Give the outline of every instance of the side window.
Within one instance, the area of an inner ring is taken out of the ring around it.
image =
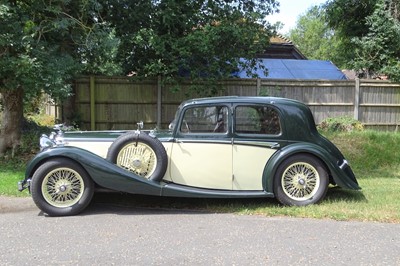
[[[242,134],[259,134],[280,135],[281,131],[279,116],[277,111],[271,107],[260,105],[253,105],[251,106],[237,106],[235,110],[235,128],[237,133]]]
[[[180,126],[180,131],[183,133],[226,133],[228,130],[228,108],[225,106],[199,106],[197,107],[190,108],[185,111],[183,119]]]

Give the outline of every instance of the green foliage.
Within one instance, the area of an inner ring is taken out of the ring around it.
[[[400,68],[399,70],[400,52],[399,46],[400,40],[400,21],[395,18],[388,10],[387,1],[383,0],[379,0],[375,7],[374,12],[366,18],[366,25],[369,30],[367,34],[361,37],[357,37],[352,40],[356,47],[356,56],[353,64],[355,69],[365,73],[369,77],[378,76],[384,74],[388,75],[392,80],[400,80]]]
[[[369,31],[365,25],[367,17],[373,12],[375,4],[377,0],[328,0],[324,6],[326,16],[325,16],[328,26],[334,31],[336,39],[340,41],[336,51],[337,55],[340,59],[340,63],[338,65],[343,68],[348,68],[352,69],[352,65],[351,62],[355,55],[354,52],[356,45],[350,40],[353,38],[363,36]]]
[[[253,70],[257,65],[256,60],[240,61],[239,58],[246,58],[251,59],[265,48],[273,31],[273,27],[266,22],[265,17],[276,9],[277,5],[275,0],[261,1],[246,1],[242,0],[228,1],[221,0],[215,1],[178,1],[173,0],[155,1],[135,1],[125,0],[119,1],[117,6],[113,1],[101,1],[106,11],[102,16],[115,27],[116,35],[120,40],[119,53],[119,59],[125,73],[133,72],[139,76],[163,76],[169,83],[179,83],[179,77],[189,77],[193,79],[212,80],[203,87],[207,87],[217,79],[230,76],[240,64],[247,69]],[[214,94],[215,88],[209,91]]]
[[[364,129],[362,123],[359,121],[350,117],[344,116],[342,117],[331,117],[324,120],[318,125],[318,129],[322,131],[335,132],[344,132],[361,131]]]
[[[99,4],[94,0],[71,1],[67,0],[47,1],[38,1],[28,0],[26,1],[3,1],[0,5],[0,19],[2,23],[0,30],[0,89],[7,90],[18,88],[24,88],[26,99],[32,99],[38,96],[40,91],[44,90],[55,98],[59,98],[68,96],[71,88],[69,82],[73,77],[82,72],[101,73],[116,73],[115,69],[107,64],[112,56],[116,54],[115,41],[110,41],[113,37],[107,24],[101,21]]]
[[[354,37],[364,36],[368,32],[368,28],[365,27],[367,17],[373,13],[375,4],[379,0],[329,0],[324,6],[326,10],[327,17],[327,21],[330,27],[334,28],[340,35],[350,39]]]
[[[51,131],[51,127],[43,126],[39,125],[34,121],[30,119],[24,119],[22,127],[22,137],[19,145],[14,152],[14,157],[12,157],[12,152],[10,151],[6,152],[4,156],[0,157],[2,164],[0,164],[1,167],[5,167],[18,169],[25,166],[28,160],[36,154],[39,150],[39,139],[42,134],[49,134]]]
[[[383,75],[388,76],[391,80],[400,81],[400,72],[399,68],[400,52],[398,45],[400,41],[400,2],[397,0],[331,0],[325,5],[328,24],[332,27],[341,39],[344,45],[340,51],[346,59],[348,66],[358,71],[362,77],[373,78]]]
[[[23,117],[21,105],[24,97],[24,103],[36,102],[44,91],[58,101],[71,95],[71,81],[80,73],[101,74],[113,74],[118,73],[120,67],[116,67],[113,61],[117,53],[118,40],[115,39],[114,33],[107,22],[103,21],[101,15],[101,6],[97,0],[45,0],[41,1],[27,0],[3,0],[0,4],[0,19],[1,23],[0,32],[0,92],[4,97],[3,105],[6,106],[3,111],[4,117],[13,117],[9,119],[3,119],[0,129],[0,155],[8,149],[13,148],[19,143],[21,118]]]
[[[43,126],[51,128],[52,127],[55,125],[55,120],[54,116],[47,115],[43,114],[35,114],[30,116],[29,115],[29,119],[34,122],[40,126]]]
[[[326,20],[326,14],[325,9],[321,6],[313,6],[305,13],[299,17],[296,23],[296,27],[290,30],[289,35],[289,39],[294,42],[302,53],[309,59],[328,60],[333,62],[340,67],[344,67],[346,65],[346,61],[341,52],[343,44],[342,40],[329,26]]]

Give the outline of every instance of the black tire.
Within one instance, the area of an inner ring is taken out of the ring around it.
[[[136,134],[138,133],[126,133],[126,134],[119,136],[113,143],[108,150],[107,159],[118,166],[144,178],[154,181],[161,181],[166,171],[168,163],[168,158],[164,147],[158,139],[151,137],[144,133]]]
[[[329,176],[325,166],[318,158],[307,154],[298,154],[288,158],[280,164],[274,178],[274,191],[276,199],[284,205],[293,206],[304,206],[317,203],[325,197],[329,183]]]
[[[85,170],[77,163],[71,160],[64,158],[57,158],[44,163],[37,169],[33,175],[30,188],[33,200],[39,209],[51,216],[63,216],[76,215],[85,209],[92,199],[94,192],[94,184],[92,180]]]

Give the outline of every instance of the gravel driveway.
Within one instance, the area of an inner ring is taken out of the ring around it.
[[[321,265],[400,265],[400,224],[365,223],[361,222],[341,222],[329,220],[322,220],[209,213],[196,211],[125,207],[121,205],[94,202],[85,212],[78,216],[53,218],[44,216],[36,207],[30,198],[14,198],[0,197],[0,260],[2,265],[140,265]]]

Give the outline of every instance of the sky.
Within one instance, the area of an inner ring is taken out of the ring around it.
[[[278,21],[281,21],[284,25],[283,29],[278,32],[284,34],[288,33],[290,29],[295,27],[297,18],[301,15],[305,13],[311,6],[315,5],[319,5],[326,2],[328,0],[277,0],[280,4],[280,11],[279,13],[268,16],[267,19],[271,24],[273,24]]]

